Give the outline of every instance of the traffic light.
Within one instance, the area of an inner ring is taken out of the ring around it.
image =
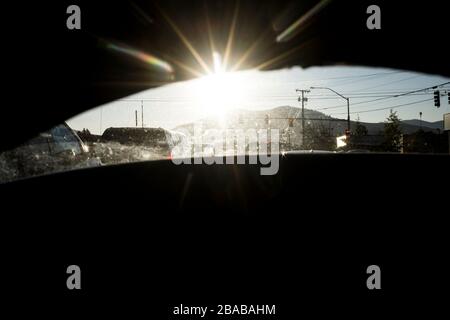
[[[348,129],[345,130],[345,135],[348,140],[351,134],[350,130]]]
[[[293,127],[294,125],[294,118],[290,118],[288,119],[289,127]]]
[[[450,106],[450,92],[446,93],[448,94],[448,103]]]
[[[435,92],[434,90],[434,106],[439,107],[440,107],[440,93],[437,89]]]

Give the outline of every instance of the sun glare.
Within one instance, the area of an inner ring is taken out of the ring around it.
[[[221,64],[220,55],[216,53],[213,54],[214,68],[214,73],[195,80],[195,95],[203,114],[207,117],[213,118],[221,123],[225,122],[228,113],[234,109],[239,108],[240,105],[244,96],[244,84],[239,74],[232,72],[226,72]]]

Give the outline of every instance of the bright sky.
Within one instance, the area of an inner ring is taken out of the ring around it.
[[[171,129],[179,125],[210,116],[222,116],[234,108],[253,110],[269,109],[286,105],[300,107],[295,89],[308,89],[312,86],[323,86],[328,87],[350,98],[351,119],[366,122],[381,122],[385,120],[391,107],[400,106],[394,109],[402,120],[419,118],[419,112],[423,113],[422,119],[426,121],[437,121],[443,119],[443,114],[450,112],[447,96],[441,96],[441,108],[435,108],[433,101],[433,90],[397,97],[392,96],[449,82],[449,78],[397,70],[381,68],[336,66],[332,67],[295,68],[272,71],[248,71],[231,74],[226,74],[172,84],[142,92],[102,106],[72,118],[68,122],[71,127],[78,130],[85,128],[97,134],[109,127],[135,127],[135,111],[138,111],[139,126],[141,126],[141,98],[144,106],[144,126]],[[307,96],[306,108],[319,111],[337,118],[347,118],[346,100],[327,90],[314,89]],[[439,89],[441,93],[450,92],[450,83]],[[371,111],[382,108],[386,110]]]

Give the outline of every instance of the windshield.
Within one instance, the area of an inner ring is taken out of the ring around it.
[[[448,128],[445,128],[444,118],[449,112],[450,79],[441,77],[399,70],[358,67],[318,67],[306,69],[295,68],[272,71],[258,71],[226,72],[220,64],[220,56],[216,55],[216,72],[209,75],[144,91],[101,106],[67,120],[67,124],[57,126],[16,149],[0,154],[0,177],[3,182],[34,175],[85,167],[141,161],[198,157],[211,157],[298,152],[366,153],[374,152],[415,153],[449,153]]]

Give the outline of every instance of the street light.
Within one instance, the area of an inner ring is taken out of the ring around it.
[[[326,87],[310,87],[310,89],[324,89],[329,90],[333,92],[347,101],[347,115],[348,113],[347,122],[347,128],[349,132],[350,130],[350,117],[349,102],[349,98],[344,96],[341,94],[330,88]]]

